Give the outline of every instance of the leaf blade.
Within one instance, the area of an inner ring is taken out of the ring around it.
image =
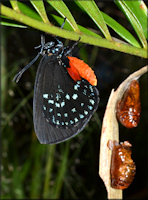
[[[20,12],[20,9],[19,8],[16,0],[10,0],[11,5],[14,10]]]
[[[17,3],[20,10],[23,14],[29,17],[39,21],[42,21],[41,17],[32,9],[30,7],[23,3],[18,1]]]
[[[112,18],[106,14],[102,12],[101,12],[104,19],[107,25],[111,27],[115,32],[125,40],[132,45],[140,48],[141,46],[131,33],[116,21]]]
[[[60,15],[65,18],[66,17],[68,22],[71,26],[75,32],[80,33],[80,31],[78,27],[76,22],[75,21],[75,20],[72,15],[65,3],[62,1],[53,1],[47,0],[47,1]]]
[[[143,30],[145,36],[148,40],[147,27],[147,8],[143,1],[142,0],[140,1],[133,1],[135,2],[131,1],[127,1],[125,2],[130,9],[134,14],[139,21]]]
[[[95,3],[94,1],[87,1],[81,0],[83,1],[76,1],[76,3],[82,7],[90,17],[95,23],[101,31],[105,37],[106,39],[111,40],[112,40],[111,36],[109,32],[103,17],[99,9]]]
[[[44,23],[50,24],[49,20],[47,16],[43,1],[34,1],[32,0],[30,1],[31,3],[39,14],[42,19]]]
[[[131,8],[126,4],[126,1],[119,1],[115,0],[116,5],[120,8],[120,11],[121,9],[133,27],[136,33],[139,38],[144,49],[147,49],[147,42],[144,34],[143,29],[138,19]]]

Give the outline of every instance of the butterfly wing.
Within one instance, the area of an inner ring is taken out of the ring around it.
[[[33,109],[33,116],[35,132],[41,144],[53,144],[61,142],[73,137],[77,134],[84,129],[85,126],[92,116],[98,106],[99,98],[99,92],[95,87],[91,85],[84,78],[80,81],[76,82],[71,78],[67,72],[66,68],[60,65],[55,55],[49,56],[45,55],[41,60],[38,68],[36,77],[34,90]]]

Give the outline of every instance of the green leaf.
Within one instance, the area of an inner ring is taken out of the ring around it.
[[[20,12],[20,9],[19,8],[16,0],[10,0],[11,5],[14,10]]]
[[[105,22],[99,9],[95,3],[94,1],[87,1],[81,0],[83,1],[75,1],[76,3],[82,7],[95,23],[102,32],[104,35],[106,39],[111,40],[112,40],[111,36],[109,32]]]
[[[143,47],[146,49],[147,47],[147,43],[143,30],[142,26],[139,20],[135,14],[135,13],[137,10],[138,9],[140,10],[140,8],[135,9],[136,6],[137,8],[137,4],[134,3],[137,1],[129,1],[127,5],[127,1],[119,1],[115,0],[115,2],[117,5],[123,12],[128,19],[131,24],[135,30],[135,31],[137,34],[141,42]],[[145,18],[142,20],[146,20]],[[144,30],[146,28],[145,26]],[[133,5],[135,6],[134,8]]]
[[[143,1],[142,0],[140,1],[127,1],[125,2],[126,4],[134,14],[138,20],[141,25],[142,28],[145,36],[148,40],[147,29],[147,8]]]
[[[106,14],[102,12],[101,13],[107,25],[110,27],[119,35],[125,40],[132,45],[140,48],[141,46],[131,33],[128,31],[121,25],[109,16]]]
[[[68,22],[71,26],[75,32],[80,33],[80,31],[74,19],[65,3],[62,1],[53,1],[47,0],[47,1],[60,15],[64,18],[66,17]]]
[[[14,23],[9,22],[1,21],[1,25],[13,27],[22,28],[27,28],[27,26]]]
[[[43,1],[39,0],[41,1],[34,1],[32,0],[30,1],[34,7],[41,17],[44,23],[50,24],[50,23],[47,16]]]
[[[1,25],[15,27],[22,28],[26,28],[28,27],[22,24],[20,24],[16,22],[15,22],[8,17],[1,15]]]
[[[17,12],[10,8],[1,4],[1,14],[6,16],[19,22],[41,31],[61,37],[72,40],[77,41],[81,36],[81,42],[88,44],[97,46],[110,49],[115,50],[126,53],[134,55],[145,58],[147,58],[147,50],[142,48],[133,47],[133,46],[121,43],[114,40],[110,41],[106,39],[88,35],[83,33],[84,34],[82,34],[67,30],[58,28],[58,27],[52,25],[46,24],[37,20],[31,18],[21,13]]]
[[[31,18],[35,19],[39,21],[42,21],[41,17],[32,9],[25,4],[18,1],[17,4],[18,2],[18,6],[21,11],[24,15],[26,15]]]

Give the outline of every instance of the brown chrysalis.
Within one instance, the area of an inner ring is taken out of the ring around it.
[[[128,128],[132,128],[137,126],[139,122],[140,118],[141,109],[140,98],[140,91],[139,82],[137,80],[133,80],[130,84],[128,88],[125,92],[122,98],[118,103],[117,106],[117,110],[116,112],[118,120],[120,121],[122,125]]]
[[[136,172],[136,168],[135,164],[131,158],[131,146],[132,146],[128,141],[122,142],[120,144],[116,141],[112,142],[113,141],[109,140],[108,145],[109,148],[112,149],[111,167],[110,172],[111,170],[111,185],[113,188],[120,189],[126,189],[132,182],[134,178],[134,176]]]

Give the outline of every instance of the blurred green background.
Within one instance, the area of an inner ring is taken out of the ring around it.
[[[144,59],[134,56],[107,49],[86,45],[78,51],[78,48],[83,45],[80,42],[77,48],[73,51],[73,55],[82,59],[92,67],[96,74],[98,79],[98,87],[100,94],[100,99],[99,108],[83,131],[75,137],[63,143],[56,145],[41,145],[37,139],[34,132],[32,117],[32,107],[34,82],[37,68],[40,59],[28,70],[24,73],[18,84],[12,82],[14,75],[34,58],[38,51],[33,48],[40,44],[40,32],[30,28],[25,29],[1,26],[1,122],[1,129],[2,133],[1,140],[1,197],[3,199],[80,199],[106,199],[106,189],[101,179],[98,174],[99,148],[100,142],[101,124],[110,92],[112,88],[116,88],[128,75],[142,67],[148,62]],[[148,126],[147,120],[148,112],[148,77],[146,73],[140,78],[141,98],[141,103],[142,109],[140,122],[137,128],[131,129],[127,129],[120,125],[120,141],[128,140],[133,145],[132,150],[132,157],[136,165],[137,170],[135,178],[133,182],[128,189],[124,190],[124,199],[145,199],[148,195],[148,171],[148,158],[147,154],[148,150],[147,140]],[[127,21],[125,17],[112,2],[100,2],[99,7],[101,10],[111,16],[125,27],[137,38],[133,29]],[[90,18],[85,13],[79,12],[78,8],[73,5],[71,1],[67,3],[77,23],[91,29],[97,31],[98,34],[102,35]],[[71,45],[75,42],[61,39],[65,45]],[[54,40],[52,36],[46,34],[46,41]],[[55,10],[50,7],[48,12],[58,15]],[[110,28],[111,36],[120,38]],[[55,21],[49,16],[50,21],[58,26]]]

